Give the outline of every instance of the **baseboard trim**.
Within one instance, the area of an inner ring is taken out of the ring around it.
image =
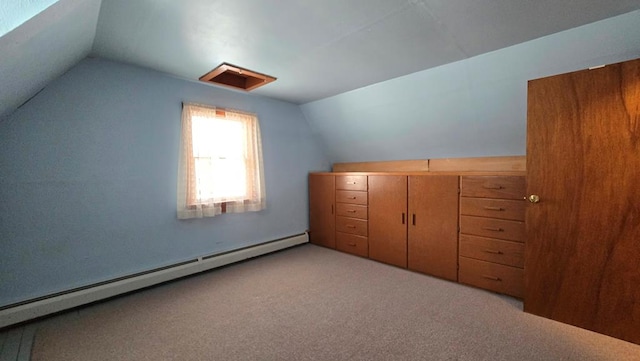
[[[4,308],[0,312],[0,328],[6,327],[69,309],[109,298],[194,274],[206,271],[267,254],[309,242],[307,232],[300,234],[220,254],[199,257],[195,259],[170,266],[92,285],[65,292],[43,297]]]

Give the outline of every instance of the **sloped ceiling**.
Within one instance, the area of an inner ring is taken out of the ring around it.
[[[56,2],[58,0],[14,0],[12,1],[4,1],[0,2],[0,28],[0,37],[33,17],[34,15],[39,13]]]
[[[436,158],[526,155],[527,135],[527,86],[528,80],[640,58],[640,10],[632,12],[571,29],[457,62],[403,76],[300,106],[308,122],[325,146],[325,155],[333,162],[350,162]]]
[[[195,80],[224,61],[277,77],[277,81],[255,91],[259,94],[301,104],[421,70],[463,59],[634,10],[640,8],[640,0],[535,0],[299,0],[190,0],[186,1],[130,0],[109,0],[103,2],[93,51],[94,55],[139,65]]]
[[[9,32],[0,38],[0,119],[9,114],[35,94],[51,81],[59,76],[89,54],[93,44],[101,0],[61,0]]]
[[[89,54],[153,69],[187,79],[195,80],[222,62],[228,62],[277,77],[277,81],[255,91],[255,93],[295,103],[303,104],[407,74],[449,63],[620,14],[640,9],[640,0],[537,0],[325,0],[321,1],[305,0],[190,0],[184,1],[132,0],[59,0],[42,12],[0,38],[0,117],[6,116],[50,82]],[[7,11],[28,11],[30,6],[42,7],[53,0],[24,0],[0,8],[0,20],[8,19]]]

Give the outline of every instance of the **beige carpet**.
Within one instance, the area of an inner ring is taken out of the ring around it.
[[[640,360],[640,346],[524,313],[521,302],[514,299],[467,287],[311,245],[298,247],[77,310],[45,322],[37,332],[31,359],[36,361],[149,360],[495,360]]]

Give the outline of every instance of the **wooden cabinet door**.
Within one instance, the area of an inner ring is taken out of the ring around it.
[[[408,268],[416,271],[451,280],[457,281],[458,246],[457,242],[458,224],[458,193],[459,181],[457,176],[409,176],[408,207]]]
[[[640,344],[640,63],[640,59],[596,69],[583,71],[530,81],[528,87],[527,163],[527,193],[539,195],[540,201],[527,207],[526,216],[527,239],[525,251],[525,284],[524,311]]]
[[[369,258],[400,267],[407,267],[407,191],[407,176],[380,175],[382,176],[368,176],[369,196]]]
[[[309,234],[310,242],[319,245],[331,248],[336,248],[335,231],[335,176],[322,174],[309,174],[309,180],[308,184],[309,188]]]

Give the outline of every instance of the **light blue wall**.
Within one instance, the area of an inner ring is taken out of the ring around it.
[[[327,170],[329,164],[301,112],[296,105],[174,78],[152,71],[99,59],[86,59],[79,64],[0,124],[0,247],[2,255],[0,265],[0,306],[39,296],[170,264],[197,256],[226,251],[303,232],[307,229],[307,173],[312,170]],[[263,212],[225,215],[209,219],[182,221],[176,219],[176,187],[181,105],[182,100],[239,109],[258,114],[262,133],[268,208]]]
[[[630,13],[440,67],[415,73],[321,100],[302,105],[302,109],[315,132],[320,135],[332,162],[341,162],[510,155],[524,155],[526,146],[526,105],[528,80],[586,68],[595,65],[618,62],[640,57],[640,10]]]

